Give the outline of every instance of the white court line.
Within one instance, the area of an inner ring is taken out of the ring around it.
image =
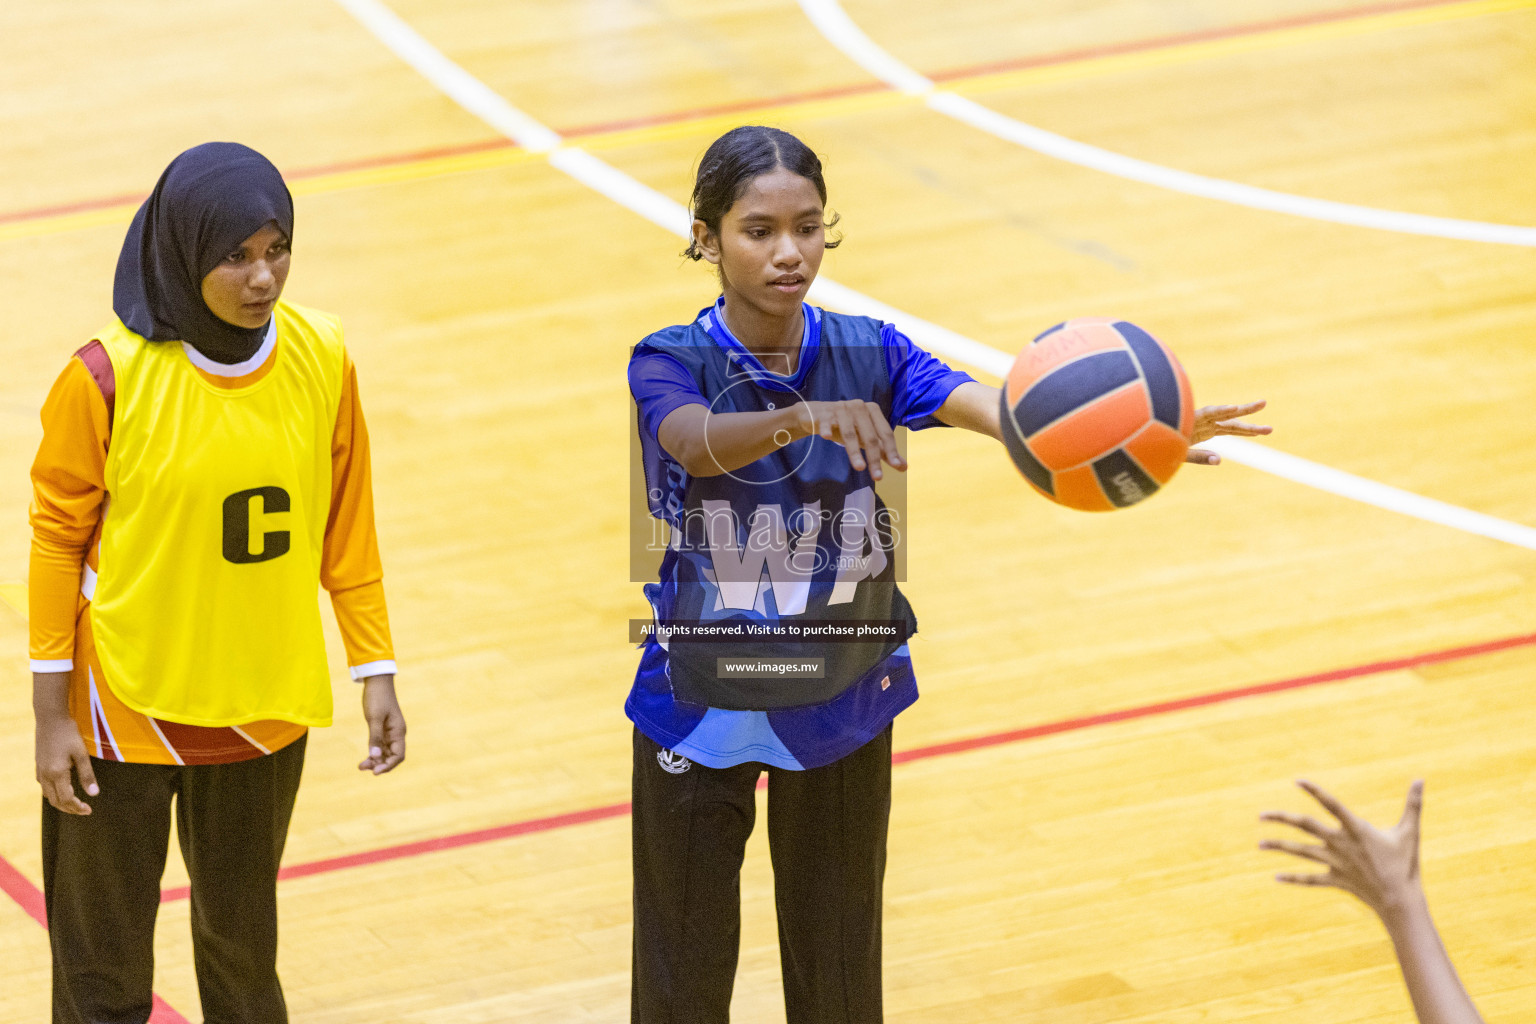
[[[1239,438],[1224,437],[1203,443],[1202,447],[1213,448],[1231,460],[1271,474],[1361,502],[1460,530],[1536,550],[1536,529],[1379,483]]]
[[[837,0],[798,0],[803,11],[827,40],[864,69],[893,88],[921,98],[930,109],[1008,141],[1062,161],[1177,192],[1243,206],[1317,220],[1402,233],[1519,246],[1536,246],[1536,228],[1446,218],[1374,208],[1289,194],[1166,167],[1085,144],[1008,117],[955,92],[943,89],[881,48],[850,19]]]
[[[466,110],[530,152],[549,152],[561,143],[560,135],[510,105],[499,95],[447,57],[406,23],[386,5],[368,0],[336,0],[339,4],[398,56]]]
[[[688,238],[692,221],[686,208],[580,148],[563,145],[559,135],[512,106],[441,53],[378,0],[335,0],[402,59],[446,94],[514,142],[547,154],[551,164],[576,180],[676,235]],[[1308,486],[1399,513],[1536,550],[1536,529],[1436,501],[1235,438],[1222,438],[1216,446],[1225,458]],[[1000,377],[1005,375],[1014,358],[1007,353],[911,315],[822,276],[814,283],[810,294],[817,302],[900,325],[905,334],[927,349]]]

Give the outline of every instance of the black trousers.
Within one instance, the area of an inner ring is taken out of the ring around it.
[[[173,797],[181,851],[191,879],[191,922],[195,967],[206,1024],[285,1024],[288,1015],[276,971],[276,878],[303,765],[306,737],[272,754],[232,764],[169,766],[91,760],[101,792],[95,797],[80,796],[93,807],[88,817],[63,814],[44,801],[42,829],[44,888],[53,960],[53,1024],[144,1024],[151,1013],[154,929],[167,853]]]
[[[634,926],[632,1001],[633,1024],[726,1024],[737,963],[740,931],[740,870],[756,810],[754,793],[761,771],[768,770],[768,825],[788,1024],[879,1024],[882,1020],[881,946],[882,894],[891,791],[891,728],[839,762],[812,770],[790,771],[753,763],[718,770],[687,762],[635,730],[633,792]]]

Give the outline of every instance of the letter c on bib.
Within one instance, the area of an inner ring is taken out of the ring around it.
[[[223,533],[222,537],[223,557],[231,563],[244,564],[264,562],[281,556],[290,550],[291,542],[290,532],[285,530],[263,532],[261,551],[251,553],[251,502],[254,497],[261,500],[261,514],[283,513],[290,511],[290,496],[284,489],[274,486],[265,486],[241,491],[227,497],[223,504]]]

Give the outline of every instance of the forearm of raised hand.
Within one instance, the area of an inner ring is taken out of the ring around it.
[[[1422,891],[1416,887],[1413,892],[1405,895],[1398,905],[1380,912],[1391,939],[1418,1019],[1421,1024],[1483,1024],[1483,1020],[1462,983],[1435,927]]]

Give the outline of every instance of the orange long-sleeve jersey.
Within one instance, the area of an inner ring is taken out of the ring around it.
[[[130,709],[113,694],[96,655],[90,615],[103,518],[109,499],[103,477],[112,430],[115,387],[110,360],[99,342],[92,342],[75,354],[57,380],[42,408],[44,436],[32,469],[34,498],[29,515],[33,532],[29,577],[30,654],[33,672],[70,672],[69,707],[90,753],[98,758],[139,763],[186,764],[234,762],[280,749],[303,735],[306,727],[283,721],[258,721],[235,727],[210,728],[163,721]],[[359,398],[354,364],[347,354],[343,367],[344,380],[331,446],[332,486],[321,564],[321,583],[330,593],[354,680],[395,671],[374,521],[368,434]],[[214,387],[239,388],[254,384],[270,372],[278,357],[275,349],[258,368],[239,376],[217,376],[199,367],[198,373]]]

